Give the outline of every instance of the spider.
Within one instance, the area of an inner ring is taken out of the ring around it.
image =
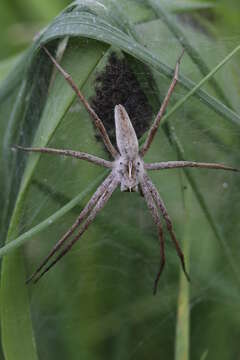
[[[159,127],[160,121],[166,109],[167,105],[177,83],[180,63],[183,52],[177,61],[172,81],[158,113],[149,131],[143,146],[139,149],[138,140],[130,119],[124,107],[120,104],[115,106],[114,111],[117,150],[112,144],[105,128],[101,120],[91,107],[70,76],[60,65],[50,53],[46,47],[42,47],[51,60],[54,65],[63,76],[73,89],[79,99],[83,104],[90,115],[95,125],[98,130],[106,148],[112,157],[114,161],[109,161],[87,153],[70,150],[38,147],[28,147],[16,146],[17,149],[29,152],[35,152],[67,156],[87,161],[106,168],[110,170],[109,174],[98,188],[71,227],[55,245],[36,270],[27,281],[28,284],[31,280],[35,283],[63,257],[72,247],[84,233],[119,185],[121,191],[139,191],[144,198],[150,211],[157,228],[160,247],[160,263],[153,287],[153,293],[156,294],[158,283],[165,264],[165,255],[163,230],[161,222],[160,212],[166,224],[167,228],[181,263],[182,269],[187,279],[191,281],[185,267],[184,255],[177,240],[173,229],[173,225],[163,201],[147,173],[150,170],[158,170],[191,167],[228,170],[235,171],[239,170],[222,164],[187,161],[173,161],[150,163],[145,163],[143,159],[149,149]],[[79,226],[79,229],[76,235],[70,241],[69,239]]]

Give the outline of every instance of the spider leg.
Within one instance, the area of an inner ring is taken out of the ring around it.
[[[118,153],[117,151],[112,144],[105,128],[101,120],[89,104],[77,86],[74,82],[72,78],[61,66],[50,53],[47,48],[43,46],[44,51],[45,51],[51,60],[58,70],[63,76],[65,79],[70,85],[84,106],[92,118],[96,127],[99,131],[103,141],[107,149],[113,157],[114,158],[118,157]]]
[[[167,226],[168,231],[175,246],[178,255],[180,259],[183,271],[188,281],[190,281],[190,278],[186,270],[184,255],[176,238],[173,228],[172,222],[169,216],[163,201],[160,196],[155,186],[147,175],[145,173],[144,178],[151,193],[157,205],[160,209]]]
[[[58,149],[38,147],[29,147],[16,146],[12,147],[14,148],[28,152],[35,152],[53,154],[62,156],[66,156],[84,160],[107,168],[112,168],[112,162],[103,159],[93,155],[87,153],[81,152],[65,149],[64,150]]]
[[[91,210],[95,205],[99,199],[106,190],[110,184],[113,180],[113,173],[110,173],[109,175],[98,188],[81,212],[79,216],[71,227],[54,246],[50,252],[35,271],[27,280],[26,283],[28,283],[36,277],[47,263],[52,256],[58,251],[66,241],[73,233],[75,230],[87,216]]]
[[[158,270],[154,284],[153,290],[153,294],[155,295],[157,291],[157,286],[162,272],[165,264],[165,255],[164,244],[163,231],[159,214],[156,206],[151,193],[148,188],[148,187],[145,181],[141,182],[141,189],[146,202],[149,209],[152,215],[154,221],[157,226],[160,245],[160,263],[159,270]]]
[[[239,169],[228,166],[222,164],[214,163],[207,163],[188,161],[166,161],[168,162],[150,163],[145,163],[144,166],[146,170],[156,170],[167,169],[180,168],[191,167],[202,168],[217,169],[233,171],[240,171]]]
[[[177,61],[175,69],[173,78],[167,93],[165,97],[158,113],[149,131],[146,139],[141,149],[140,150],[140,155],[143,157],[146,153],[151,145],[151,144],[158,129],[160,122],[161,119],[167,107],[168,103],[176,85],[178,80],[179,68],[180,62],[184,52],[184,49]]]
[[[35,277],[34,282],[35,283],[47,272],[66,254],[85,232],[90,224],[92,223],[96,216],[98,212],[102,209],[109,199],[113,193],[117,186],[119,182],[117,178],[113,178],[112,182],[108,185],[104,192],[98,200],[96,204],[88,216],[85,222],[82,226],[77,234],[65,247],[51,263],[40,273]]]

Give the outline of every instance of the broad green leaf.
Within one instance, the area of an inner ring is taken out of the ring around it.
[[[79,11],[77,6],[73,11],[64,13],[60,16],[48,27],[34,44],[33,48],[31,50],[31,54],[34,55],[40,45],[57,38],[57,37],[72,36],[82,36],[91,38],[117,46],[128,53],[134,56],[151,66],[151,68],[163,73],[168,77],[172,77],[172,69],[167,65],[159,61],[154,55],[116,27],[109,24],[104,19],[83,11]],[[235,123],[239,124],[240,120],[239,116],[213,97],[202,90],[197,90],[196,95],[209,106],[224,117]],[[191,89],[194,85],[192,81],[180,75],[179,79],[179,83],[187,89]],[[0,92],[0,99],[4,96],[5,92],[2,95]],[[20,63],[19,67],[23,67],[23,63]],[[32,59],[30,55],[28,59]]]
[[[0,83],[6,78],[8,74],[13,68],[15,66],[19,56],[15,57],[12,57],[8,59],[4,60],[0,62]]]
[[[33,337],[31,327],[31,323],[29,309],[29,300],[27,296],[27,288],[25,284],[25,273],[22,261],[21,252],[17,252],[12,255],[4,257],[2,269],[1,310],[2,332],[3,344],[5,356],[11,359],[22,359],[27,357],[32,359],[37,358],[34,342],[30,341]],[[49,97],[43,113],[39,127],[35,137],[34,143],[43,146],[47,144],[57,127],[62,118],[74,99],[74,95],[60,76],[55,83],[52,93]],[[105,47],[99,43],[86,49],[85,46],[77,52],[73,52],[68,54],[71,60],[72,70],[79,87],[83,85],[92,69],[98,61]],[[7,243],[13,239],[18,234],[19,224],[19,217],[26,192],[39,156],[33,157],[29,161],[24,173],[13,215],[10,226]],[[22,314],[26,314],[23,320],[15,323],[14,319],[22,318]],[[79,60],[81,64],[81,71],[79,74]],[[75,59],[75,72],[74,69],[74,57]],[[18,273],[18,277],[13,275]],[[21,333],[21,337],[16,336]],[[57,101],[61,98],[61,102]]]

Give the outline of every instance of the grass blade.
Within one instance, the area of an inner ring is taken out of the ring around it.
[[[29,305],[28,290],[25,284],[25,272],[22,254],[19,249],[13,254],[9,254],[4,257],[2,266],[1,289],[1,312],[2,334],[4,353],[8,360],[37,359],[37,355],[32,328]],[[56,129],[73,100],[75,96],[61,77],[54,83],[57,88],[58,96],[61,96],[61,101],[58,106],[57,111],[53,104],[56,100],[54,90],[48,100],[41,118],[41,121],[35,136],[35,143],[45,146],[53,135]],[[84,83],[101,56],[106,46],[99,44],[89,45],[83,52],[79,46],[78,51],[68,51],[75,73],[75,79],[78,79],[78,86],[81,87]],[[30,157],[24,172],[20,189],[11,221],[6,243],[7,245],[19,235],[19,226],[22,214],[22,209],[27,192],[28,187],[30,183],[35,169],[39,160],[39,156],[34,157]],[[86,71],[79,73],[79,61]],[[60,95],[63,90],[64,96]],[[59,84],[61,90],[58,89]]]
[[[35,235],[40,232],[47,228],[51,224],[57,221],[82,201],[87,195],[93,191],[96,187],[103,179],[106,175],[106,172],[103,172],[97,179],[90,183],[88,187],[83,191],[63,206],[56,212],[52,215],[40,223],[24,233],[4,246],[0,248],[0,258],[5,255],[6,255],[19,247],[23,245]]]
[[[239,273],[237,265],[234,260],[230,250],[216,223],[214,219],[200,190],[196,182],[189,169],[185,168],[183,170],[187,179],[196,198],[208,222],[210,227],[212,230],[216,238],[219,242],[227,258],[238,284],[240,284],[239,277]],[[178,156],[180,160],[186,160],[184,154],[184,149],[177,136],[175,131],[171,130],[171,139],[174,143]]]
[[[210,71],[208,75],[203,78],[199,83],[195,85],[193,89],[189,91],[186,95],[175,104],[162,119],[162,123],[163,123],[174,113],[193,95],[210,79],[212,78],[214,74],[224,66],[227,62],[231,60],[231,59],[240,49],[240,45],[238,45],[235,49],[226,56],[215,68]],[[237,121],[238,126],[239,125],[239,121]]]
[[[215,7],[215,4],[212,2],[205,2],[191,1],[183,0],[177,1],[179,0],[173,0],[170,2],[166,0],[162,0],[161,2],[165,9],[172,12],[181,13],[179,12],[194,11],[208,9]]]
[[[31,359],[36,360],[38,359],[34,337],[32,328],[28,293],[28,289],[25,285],[25,270],[23,258],[20,249],[13,254],[11,254],[5,258],[2,264],[1,285],[1,324],[2,342],[5,358],[11,360],[17,359],[18,360]],[[10,237],[14,237],[17,235],[18,221],[21,210],[19,207],[11,224],[8,235]]]
[[[211,71],[208,66],[204,60],[201,55],[190,43],[182,30],[175,19],[171,15],[167,13],[163,7],[158,1],[154,0],[149,0],[152,7],[161,20],[165,23],[168,28],[179,42],[185,50],[186,52],[199,69],[202,75],[205,76]],[[222,89],[214,78],[210,78],[210,83],[218,96],[228,107],[232,107],[231,106]]]
[[[182,271],[180,271],[179,288],[177,310],[176,328],[175,347],[175,360],[186,360],[190,359],[190,337],[189,339],[190,331],[190,285]],[[181,244],[182,248],[185,258],[186,266],[190,274],[190,259],[191,217],[191,203],[192,191],[190,186],[188,184],[185,188],[182,183],[183,194],[184,210],[184,223],[183,240]]]
[[[163,63],[155,56],[144,47],[130,37],[115,26],[111,25],[99,17],[85,12],[76,12],[73,11],[69,13],[64,13],[55,20],[42,34],[29,51],[29,61],[20,61],[17,71],[19,73],[23,71],[22,67],[26,68],[42,45],[61,37],[70,36],[77,36],[90,38],[105,42],[105,43],[116,46],[135,57],[159,72],[164,74],[171,79],[173,73],[173,69]],[[216,113],[222,115],[222,117],[231,121],[236,124],[240,125],[240,116],[219,101],[202,90],[198,87],[194,92],[196,97],[203,101],[208,106],[213,109]],[[189,90],[195,89],[196,85],[190,80],[183,76],[179,76],[179,84]],[[5,91],[0,92],[0,99],[6,95],[5,92],[12,88],[10,83]]]

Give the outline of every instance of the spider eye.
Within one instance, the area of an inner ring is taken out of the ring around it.
[[[140,166],[140,162],[138,160],[137,165]]]
[[[120,162],[119,164],[122,165],[124,163]]]

